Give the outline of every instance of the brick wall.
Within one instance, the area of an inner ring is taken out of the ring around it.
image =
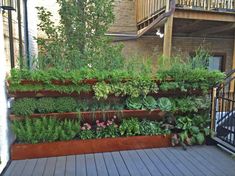
[[[175,56],[177,55],[183,57],[188,57],[190,53],[195,51],[199,46],[202,46],[208,49],[211,53],[215,53],[224,54],[226,55],[225,62],[226,66],[226,70],[230,70],[232,66],[233,46],[233,39],[212,38],[210,39],[200,38],[178,37],[173,37],[172,51],[172,55]],[[162,55],[163,47],[163,39],[153,36],[155,37],[142,37],[139,39],[120,42],[124,45],[123,54],[128,57],[135,56],[140,56],[146,58],[150,57],[153,61],[153,63],[157,63],[157,58]]]
[[[114,7],[115,21],[114,23],[109,30],[109,32],[114,33],[120,33],[118,32],[127,33],[136,33],[137,29],[136,24],[136,17],[135,4],[135,0],[114,0]]]

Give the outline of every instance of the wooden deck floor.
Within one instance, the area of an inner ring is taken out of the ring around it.
[[[105,153],[83,155],[60,157],[38,159],[13,161],[3,176],[161,176],[228,176],[235,176],[235,161],[231,156],[214,146],[197,146],[189,148],[187,151],[183,151],[182,148],[174,148],[152,149],[128,151]]]

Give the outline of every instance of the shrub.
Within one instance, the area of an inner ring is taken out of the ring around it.
[[[137,120],[139,119],[133,118],[129,119],[124,119],[119,127],[120,134],[123,136],[132,136],[139,135],[140,133],[140,122]]]
[[[96,138],[114,138],[119,136],[118,126],[114,121],[114,119],[110,120],[106,121],[108,122],[99,122],[99,120],[96,121],[97,128],[96,129]]]
[[[40,113],[48,113],[55,112],[56,108],[55,103],[55,99],[53,98],[40,98],[37,102],[37,111]]]
[[[12,128],[15,134],[18,141],[24,143],[30,143],[34,144],[38,143],[49,142],[57,141],[70,140],[72,139],[79,133],[80,129],[80,123],[79,121],[75,121],[69,120],[61,121],[51,118],[41,118],[37,119],[27,119],[23,121],[13,121],[12,126]]]
[[[158,98],[157,103],[158,107],[163,111],[171,111],[172,109],[172,105],[171,101],[167,98],[164,97],[159,99]]]
[[[18,99],[14,102],[12,107],[12,111],[15,115],[24,116],[29,116],[33,114],[35,112],[36,108],[36,99],[32,98],[21,98],[23,99]]]
[[[56,111],[59,112],[72,112],[76,111],[77,107],[77,103],[76,100],[70,97],[59,97],[61,98],[57,98],[56,101]]]
[[[134,98],[130,97],[126,100],[126,102],[127,108],[133,110],[143,109],[142,108],[142,101],[143,101],[142,97],[132,97]]]
[[[155,99],[153,98],[155,97],[150,96],[146,96],[143,100],[143,105],[146,109],[151,110],[156,109],[157,105],[157,103]]]
[[[140,122],[140,134],[143,135],[149,135],[151,136],[161,134],[169,134],[170,132],[171,131],[167,130],[161,128],[161,123],[154,121],[144,120]]]

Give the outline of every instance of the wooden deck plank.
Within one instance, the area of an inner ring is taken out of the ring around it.
[[[208,146],[206,146],[203,148],[209,152],[213,153],[217,153],[216,154],[218,158],[223,158],[223,162],[229,163],[235,167],[235,161],[233,158],[232,160],[231,154],[225,153],[227,152],[222,151],[218,148],[214,146],[210,147]]]
[[[111,153],[113,157],[115,163],[120,176],[130,176],[130,174],[128,170],[126,165],[123,160],[122,157],[119,152],[113,152]]]
[[[150,172],[149,171],[139,156],[135,150],[131,151],[128,151],[128,153],[131,158],[133,162],[136,166],[140,174],[146,176],[151,176]]]
[[[198,175],[202,176],[204,176],[206,175],[202,172],[189,161],[191,160],[189,160],[183,156],[174,148],[171,148],[167,150],[170,152],[182,162],[187,168],[191,170],[194,176],[200,176]]]
[[[57,159],[55,169],[54,176],[64,176],[65,174],[66,159],[66,156],[61,156],[63,157],[57,157]]]
[[[4,174],[4,176],[11,176],[12,171],[13,173],[14,168],[16,165],[17,161],[12,161],[7,169]]]
[[[162,162],[159,158],[155,156],[155,155],[151,149],[148,149],[144,150],[150,159],[154,164],[160,171],[162,174],[162,175],[167,176],[171,176],[173,175],[168,169]]]
[[[55,157],[50,157],[52,158],[48,158],[46,164],[45,169],[43,175],[44,176],[53,176],[54,174],[56,163],[57,158]]]
[[[202,164],[216,176],[216,175],[219,176],[224,176],[225,174],[218,169],[218,168],[211,164],[209,164],[208,160],[207,160],[196,152],[195,150],[190,147],[187,151],[188,152],[197,160],[198,160],[198,162],[202,163]]]
[[[22,173],[22,176],[31,176],[33,173],[33,171],[37,162],[37,159],[30,159],[32,160],[27,160],[27,161]]]
[[[179,147],[173,148],[151,149],[127,151],[81,155],[36,159],[12,161],[3,176],[44,176],[96,176],[161,176],[216,176],[235,176],[235,160],[227,153],[214,146],[194,146],[188,148],[186,152]]]
[[[121,151],[120,153],[128,169],[131,176],[141,176],[141,175],[136,166],[130,157],[128,153],[128,151]]]
[[[18,161],[15,166],[11,174],[13,176],[21,176],[21,175],[26,164],[27,160],[18,160]]]
[[[67,159],[66,164],[65,176],[76,176],[76,157],[73,155],[69,156],[67,156],[66,159]]]
[[[202,172],[205,174],[203,175],[209,176],[213,176],[213,173],[209,170],[201,163],[197,161],[194,157],[190,155],[191,154],[179,148],[175,149],[179,151],[178,152],[186,158],[194,165]]]
[[[157,149],[152,149],[152,150],[156,156],[160,159],[171,172],[174,176],[181,176],[185,174],[183,173],[179,170],[178,169],[174,164],[175,163],[173,163],[162,153],[160,149],[159,150]]]
[[[208,150],[204,150],[204,147],[194,147],[194,151],[196,151],[198,155],[200,155],[206,159],[207,159],[208,163],[213,165],[222,171],[224,174],[229,175],[234,171],[234,168],[232,168],[224,162],[223,163],[223,158],[222,161],[220,157],[219,159],[214,153],[211,155],[206,151]],[[219,150],[218,152],[220,152]]]
[[[96,153],[98,154],[94,154],[96,166],[97,168],[97,172],[98,176],[108,176],[108,172],[104,161],[103,154],[101,153]]]
[[[112,157],[111,153],[103,153],[104,160],[107,167],[108,174],[111,176],[119,176],[118,171],[116,167],[115,163]]]
[[[35,167],[33,172],[33,176],[43,176],[43,172],[44,172],[47,161],[47,158],[41,158],[43,159],[38,159]]]
[[[85,155],[76,155],[76,176],[86,176],[86,168]]]
[[[86,169],[87,173],[87,176],[97,176],[97,172],[94,156],[94,154],[87,154],[88,155],[85,155],[86,165],[87,171]]]
[[[149,158],[146,153],[142,150],[137,150],[137,152],[140,158],[141,158],[145,165],[148,169],[151,175],[157,176],[161,176],[162,175],[160,171],[153,163]]]
[[[175,165],[184,175],[189,176],[193,176],[193,173],[189,170],[191,169],[189,169],[184,165],[183,164],[183,163],[170,152],[168,151],[170,150],[164,149],[158,149]]]

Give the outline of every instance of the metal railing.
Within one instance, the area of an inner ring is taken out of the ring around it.
[[[223,83],[219,84],[213,88],[212,99],[212,107],[211,112],[212,128],[216,133],[216,137],[233,146],[235,146],[235,91],[234,93],[235,85],[235,70],[231,71],[226,78]]]

